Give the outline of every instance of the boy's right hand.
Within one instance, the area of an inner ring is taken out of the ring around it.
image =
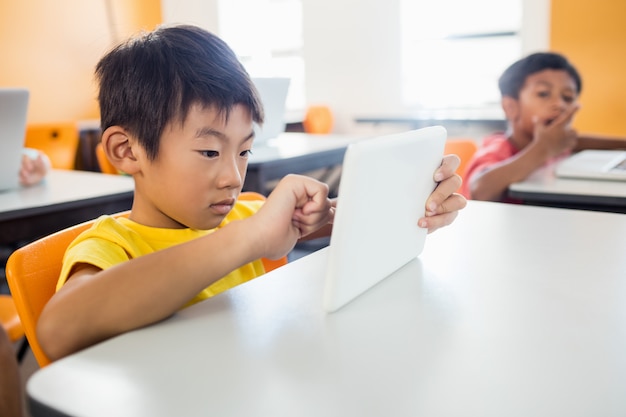
[[[255,216],[249,219],[256,222],[255,232],[262,246],[262,257],[273,258],[280,258],[290,251],[301,237],[305,236],[332,222],[335,210],[328,196],[328,186],[312,178],[304,176],[291,174],[284,177],[268,197],[265,203]]]
[[[576,146],[577,140],[577,132],[571,126],[574,116],[580,107],[578,104],[574,104],[561,113],[558,117],[551,121],[547,122],[540,121],[536,116],[534,120],[534,142],[539,145],[543,146],[548,158],[556,157],[567,151],[571,151]]]

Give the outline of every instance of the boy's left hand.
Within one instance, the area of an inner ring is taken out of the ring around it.
[[[418,221],[418,227],[427,228],[429,233],[452,223],[457,216],[459,210],[463,209],[467,204],[467,200],[460,194],[456,193],[462,183],[461,177],[455,172],[460,163],[459,157],[455,155],[445,155],[440,166],[434,173],[434,179],[438,184],[434,191],[430,195],[426,203],[426,215]]]

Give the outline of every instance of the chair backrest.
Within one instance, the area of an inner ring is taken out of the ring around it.
[[[76,122],[63,122],[61,123],[52,123],[30,124],[26,127],[25,142],[25,147],[41,150],[49,157],[52,167],[58,169],[74,169],[79,140],[79,131]]]
[[[12,342],[15,342],[24,337],[24,330],[16,308],[15,302],[11,296],[3,293],[0,297],[0,324],[4,329]]]
[[[329,106],[321,105],[312,105],[307,108],[303,122],[303,128],[306,133],[319,134],[326,134],[331,133],[334,123],[334,119],[332,111]]]
[[[68,228],[45,237],[18,249],[11,254],[6,265],[6,277],[22,323],[26,337],[36,360],[41,367],[48,365],[50,361],[41,348],[36,335],[36,325],[42,310],[45,305],[55,292],[56,284],[60,274],[63,256],[67,247],[75,237],[90,226],[92,222],[88,222]]]
[[[455,154],[459,156],[461,160],[461,162],[456,172],[463,178],[464,178],[466,167],[469,162],[478,148],[477,143],[472,139],[451,138],[446,141],[444,152],[446,154]]]
[[[67,247],[80,233],[90,227],[94,221],[89,221],[65,229],[40,239],[22,247],[13,252],[6,263],[6,278],[26,336],[36,360],[41,367],[45,366],[51,362],[41,348],[36,335],[36,326],[41,313],[45,305],[55,292],[62,265],[62,260]],[[285,257],[277,260],[262,259],[266,272],[288,263]],[[242,193],[242,199],[254,200],[259,199],[265,199],[265,197],[259,194]],[[115,215],[116,216],[128,216],[129,210]]]
[[[109,174],[119,174],[117,168],[111,163],[107,157],[101,142],[96,145],[95,151],[98,164],[102,173]]]

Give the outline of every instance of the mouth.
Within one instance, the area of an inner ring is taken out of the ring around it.
[[[229,198],[210,205],[210,208],[218,214],[226,214],[231,211],[235,203],[235,199],[233,198]]]

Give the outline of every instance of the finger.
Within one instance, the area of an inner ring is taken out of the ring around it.
[[[457,174],[455,174],[440,182],[430,195],[426,202],[426,212],[432,214],[441,212],[441,205],[462,186],[462,178]]]
[[[424,217],[420,220],[452,212],[458,211],[462,209],[467,205],[467,201],[465,197],[457,193],[451,195],[433,210],[427,210]]]
[[[457,155],[453,154],[448,154],[443,157],[441,165],[436,169],[433,177],[434,181],[439,182],[444,180],[452,176],[456,171],[460,164],[460,159]]]
[[[326,184],[316,181],[303,183],[304,191],[298,200],[297,206],[301,209],[302,213],[306,215],[317,212],[323,211],[327,211],[331,205],[328,195],[328,187]]]
[[[572,121],[574,116],[580,107],[578,103],[574,104],[561,113],[557,118],[552,121],[551,126],[564,126],[569,125]]]
[[[27,156],[28,155],[23,155],[22,157],[21,170],[28,173],[29,172],[33,170],[33,163],[32,159]]]
[[[455,220],[458,215],[458,211],[454,211],[449,213],[441,214],[436,216],[420,219],[419,226],[427,229],[427,233],[431,233],[440,228],[450,225]]]
[[[327,225],[332,223],[334,217],[335,207],[331,207],[326,213],[321,213],[316,216],[298,216],[297,212],[292,219],[292,225],[297,228],[300,232],[300,238],[314,232]]]

